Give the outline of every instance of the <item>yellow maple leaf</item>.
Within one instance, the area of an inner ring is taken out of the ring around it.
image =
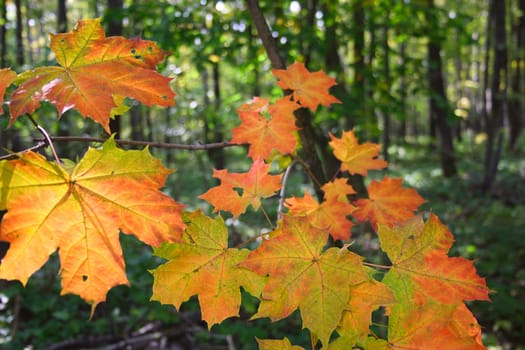
[[[376,170],[384,168],[389,164],[386,161],[376,158],[379,154],[380,146],[374,143],[369,143],[359,144],[353,130],[343,133],[341,138],[337,138],[333,135],[330,134],[331,140],[329,143],[334,150],[334,154],[342,163],[341,170],[346,171],[352,174],[359,174],[364,176],[368,176],[368,170]]]
[[[152,300],[156,300],[166,304],[171,304],[178,308],[185,301],[194,295],[198,295],[203,320],[207,322],[209,328],[229,317],[238,316],[241,302],[240,286],[242,286],[253,295],[260,295],[266,279],[249,270],[238,266],[248,255],[250,251],[246,249],[228,248],[228,231],[221,217],[214,219],[205,216],[200,210],[192,213],[184,213],[184,219],[188,224],[183,237],[185,241],[178,243],[165,244],[155,250],[155,254],[169,261],[152,271],[154,278],[153,293]]]
[[[180,216],[183,207],[159,191],[171,171],[165,168],[147,151],[124,151],[116,147],[115,141],[111,138],[99,149],[90,148],[82,160],[70,171],[46,160],[41,155],[31,152],[22,154],[20,159],[0,162],[1,176],[1,188],[0,209],[7,210],[0,225],[0,240],[10,242],[10,247],[0,266],[0,278],[19,280],[25,285],[29,277],[46,262],[50,254],[59,249],[62,283],[62,294],[72,293],[78,295],[95,306],[104,300],[109,289],[118,284],[128,284],[119,237],[119,230],[135,236],[149,245],[158,246],[162,242],[179,240],[184,226]]]

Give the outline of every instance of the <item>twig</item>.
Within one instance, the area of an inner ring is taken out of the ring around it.
[[[46,130],[38,124],[30,114],[26,114],[27,116],[40,133],[44,136],[46,143],[51,149],[54,157],[57,162],[58,165],[61,165],[61,162],[55,149],[52,141]]]
[[[19,154],[24,153],[30,151],[37,151],[46,147],[47,147],[47,143],[43,140],[39,140],[37,144],[21,151],[15,152],[7,150],[8,153],[9,151],[9,154],[2,156],[0,156],[0,160],[10,160],[19,158]]]
[[[282,180],[282,184],[279,196],[279,203],[277,213],[278,220],[280,219],[282,215],[282,211],[284,204],[286,189],[286,185],[290,174],[292,169],[296,162],[295,158],[287,168],[283,176]]]

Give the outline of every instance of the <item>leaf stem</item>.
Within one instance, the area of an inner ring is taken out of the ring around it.
[[[261,210],[270,226],[273,229],[271,230],[275,230],[275,227],[272,222],[269,216],[269,215],[262,204],[261,205]]]
[[[26,114],[30,120],[40,133],[44,136],[46,144],[51,148],[54,157],[59,167],[62,163],[55,149],[52,141],[51,138],[45,129],[37,123],[33,117],[29,114]]]

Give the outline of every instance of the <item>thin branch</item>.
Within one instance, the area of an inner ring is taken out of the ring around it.
[[[293,167],[296,163],[296,160],[293,160],[287,168],[283,176],[282,180],[282,184],[279,196],[279,203],[277,213],[278,217],[278,221],[281,218],[283,206],[284,206],[284,202],[286,193],[286,187],[289,176]]]
[[[233,144],[228,142],[224,142],[205,144],[197,144],[193,145],[169,143],[145,141],[127,140],[120,139],[116,139],[115,142],[120,145],[136,146],[140,146],[142,147],[146,146],[158,148],[172,149],[195,150],[205,150],[237,146],[237,144]],[[54,136],[49,139],[54,142],[77,142],[98,143],[102,143],[108,140],[103,138],[87,137],[65,136]],[[34,141],[41,141],[43,140],[37,139]]]
[[[4,151],[8,152],[9,154],[2,156],[0,156],[0,160],[13,160],[19,158],[19,154],[21,154],[29,151],[33,151],[35,152],[44,148],[47,147],[47,143],[43,140],[39,140],[37,144],[21,151],[15,152],[8,150],[4,149]]]
[[[51,148],[54,157],[58,165],[61,165],[61,161],[55,149],[52,141],[49,135],[45,129],[37,123],[34,119],[30,114],[26,114],[27,116],[40,133],[44,136],[46,144]]]

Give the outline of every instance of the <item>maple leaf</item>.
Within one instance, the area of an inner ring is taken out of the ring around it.
[[[336,103],[342,102],[329,93],[329,88],[337,84],[335,79],[328,76],[322,71],[313,72],[309,72],[302,63],[295,62],[286,69],[272,69],[272,73],[276,78],[280,79],[277,83],[283,90],[293,90],[293,99],[298,102],[303,106],[309,108],[312,112],[316,111],[319,104],[326,106]]]
[[[355,342],[359,339],[364,338],[370,333],[371,316],[372,312],[382,306],[393,304],[396,300],[391,290],[384,284],[373,279],[372,279],[350,287],[350,298],[347,309],[344,312],[339,326],[337,332],[344,337],[347,337],[347,342]]]
[[[386,252],[393,265],[385,277],[385,281],[389,281],[389,287],[404,290],[403,299],[425,300],[431,298],[442,303],[454,304],[467,300],[489,300],[487,287],[484,278],[479,277],[472,262],[463,258],[446,256],[453,240],[451,234],[435,215],[431,214],[429,218],[424,224],[420,216],[416,217],[404,224],[391,228],[380,224],[378,234],[382,249]],[[386,278],[390,275],[396,277]]]
[[[221,181],[221,184],[210,189],[198,197],[207,201],[215,207],[214,211],[223,210],[231,212],[235,218],[241,215],[251,205],[256,211],[260,206],[260,200],[274,195],[281,187],[281,179],[282,175],[269,175],[270,164],[266,164],[262,159],[256,159],[247,173],[229,173],[226,169],[218,170],[214,169],[213,176]],[[243,190],[241,195],[235,189]]]
[[[292,154],[296,148],[297,140],[295,133],[298,129],[295,125],[295,118],[293,112],[301,106],[287,98],[282,98],[273,105],[268,108],[271,118],[267,120],[261,113],[268,105],[268,100],[257,98],[251,103],[245,104],[239,108],[238,113],[241,119],[241,124],[232,130],[232,136],[231,143],[238,144],[250,143],[248,154],[253,159],[261,158],[265,160],[269,158],[274,149],[282,154]]]
[[[241,268],[237,265],[246,258],[251,251],[244,249],[228,248],[228,231],[221,217],[214,219],[205,216],[201,211],[190,213],[184,213],[184,218],[188,223],[183,237],[185,242],[165,244],[154,250],[155,255],[167,259],[166,263],[152,271],[154,279],[152,300],[156,300],[166,304],[173,304],[177,309],[185,301],[194,295],[198,295],[203,320],[207,322],[209,328],[229,317],[238,316],[241,302],[240,285],[253,295],[260,295],[266,279],[245,268]]]
[[[261,302],[257,312],[252,318],[268,317],[273,321],[288,317],[295,309],[300,308],[304,328],[308,328],[320,339],[323,344],[327,344],[330,336],[337,326],[348,301],[350,286],[370,279],[362,264],[362,258],[346,249],[331,248],[323,252],[323,248],[327,241],[327,234],[311,225],[306,217],[294,217],[285,215],[281,227],[276,235],[269,235],[273,237],[263,242],[257,249],[253,251],[241,265],[250,269],[261,275],[269,275],[268,281],[262,293]]]
[[[49,255],[59,248],[62,282],[62,294],[72,293],[78,295],[95,306],[105,299],[108,290],[117,284],[128,284],[119,238],[119,229],[129,234],[133,234],[148,245],[157,246],[162,242],[179,240],[184,226],[180,216],[182,206],[159,191],[171,171],[165,168],[146,149],[142,151],[124,151],[118,148],[111,137],[100,149],[89,149],[82,160],[68,171],[54,163],[47,162],[41,155],[31,152],[20,155],[20,159],[1,162],[1,190],[0,209],[7,209],[0,226],[0,240],[10,242],[10,247],[0,266],[0,278],[20,280],[25,286],[29,277],[47,261]]]
[[[305,191],[304,198],[294,197],[286,199],[285,204],[288,209],[290,215],[299,216],[305,215],[313,227],[329,232],[334,239],[346,240],[350,239],[352,223],[347,217],[355,211],[357,208],[350,204],[347,199],[339,200],[338,196],[330,197],[319,204],[315,198],[309,193]]]
[[[324,193],[324,198],[327,199],[335,198],[339,201],[344,202],[348,200],[347,196],[357,193],[349,183],[348,185],[347,179],[343,178],[338,178],[334,180],[323,185],[321,189]]]
[[[410,189],[402,188],[402,179],[389,178],[385,176],[381,181],[372,180],[368,188],[368,192],[369,198],[358,199],[354,204],[359,208],[352,215],[361,222],[369,220],[373,227],[377,230],[377,225],[380,224],[392,225],[397,223],[401,223],[414,216],[414,212],[425,200],[419,195],[415,189]]]
[[[468,350],[486,350],[481,341],[481,329],[473,315],[464,304],[443,305],[430,300],[423,304],[409,304],[404,302],[392,308],[389,314],[388,340],[392,348],[407,348],[420,350],[433,349]]]
[[[352,174],[359,174],[364,176],[368,176],[368,170],[377,170],[385,168],[388,164],[387,162],[382,159],[377,158],[380,150],[380,145],[373,143],[369,143],[359,144],[353,130],[343,133],[340,139],[331,134],[330,135],[331,140],[329,143],[333,150],[335,157],[341,161],[341,170],[346,171]]]
[[[12,93],[10,106],[11,124],[21,115],[34,112],[40,105],[40,101],[48,101],[57,107],[60,116],[68,110],[74,108],[78,110],[83,117],[89,117],[102,125],[109,134],[109,120],[112,109],[119,106],[114,102],[119,97],[131,97],[149,106],[156,104],[164,107],[174,105],[174,94],[169,85],[171,79],[163,76],[156,72],[156,65],[164,59],[166,52],[159,49],[156,43],[138,38],[128,40],[122,37],[106,37],[98,19],[79,20],[74,29],[68,33],[51,34],[50,48],[55,54],[59,66],[39,67],[18,76],[19,87]]]
[[[256,338],[260,350],[304,350],[304,348],[299,346],[292,345],[288,339],[287,338],[279,339],[281,340],[275,339],[260,339]]]
[[[16,73],[8,68],[2,68],[4,69],[0,69],[0,114],[2,111],[1,105],[3,104],[4,96],[6,90],[9,86],[15,79],[17,75]]]

